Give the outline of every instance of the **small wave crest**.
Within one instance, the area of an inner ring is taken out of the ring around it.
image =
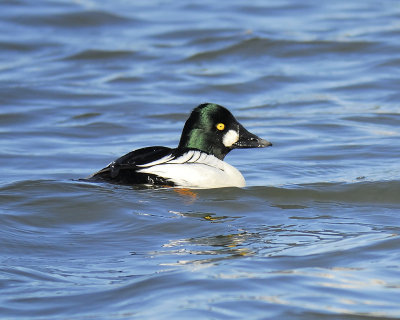
[[[282,200],[286,203],[295,202],[319,201],[324,202],[351,203],[378,204],[400,204],[400,181],[394,180],[392,181],[378,181],[350,183],[318,183],[298,185],[287,187],[251,187],[247,190],[253,195],[272,200]]]

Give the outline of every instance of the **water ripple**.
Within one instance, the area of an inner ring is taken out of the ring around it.
[[[87,10],[85,11],[80,11],[64,13],[54,13],[50,15],[42,15],[42,13],[36,14],[26,14],[22,17],[15,16],[10,19],[14,22],[22,25],[37,26],[41,27],[45,26],[49,26],[69,29],[73,28],[96,27],[107,25],[112,26],[123,24],[133,21],[132,20],[116,14],[114,13],[102,11]]]
[[[32,318],[71,319],[105,318],[121,319],[172,318],[176,319],[233,318],[310,319],[370,319],[399,317],[399,253],[399,120],[399,8],[397,0],[313,2],[301,3],[292,0],[276,3],[232,1],[229,6],[221,2],[112,1],[6,1],[1,1],[0,70],[0,227],[0,287],[0,317],[10,319]],[[225,159],[243,173],[249,187],[199,190],[186,194],[167,187],[159,189],[88,183],[79,180],[133,149],[153,145],[176,146],[183,126],[192,108],[206,100],[227,106],[247,129],[273,142],[274,146],[265,150],[233,150]]]

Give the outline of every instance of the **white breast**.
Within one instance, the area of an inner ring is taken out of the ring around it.
[[[241,173],[235,168],[227,163],[211,155],[197,151],[191,150],[179,157],[174,159],[170,157],[165,157],[163,162],[159,160],[142,166],[137,172],[153,174],[160,176],[173,182],[177,185],[182,187],[197,188],[209,188],[232,187],[245,187],[245,180]]]

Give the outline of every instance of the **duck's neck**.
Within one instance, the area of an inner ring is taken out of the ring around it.
[[[213,155],[219,159],[223,160],[225,156],[229,153],[230,149],[225,147],[224,145],[220,145],[213,139],[206,134],[205,134],[203,130],[199,129],[193,129],[189,132],[183,132],[181,138],[178,148],[184,149],[182,148],[196,149],[209,154]]]

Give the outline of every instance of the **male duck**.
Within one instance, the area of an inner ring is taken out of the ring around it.
[[[89,177],[89,180],[106,181],[113,183],[129,185],[139,184],[195,188],[245,187],[245,180],[240,172],[234,167],[223,161],[224,157],[234,148],[259,148],[271,146],[271,143],[247,131],[234,117],[227,109],[219,105],[211,103],[204,103],[194,109],[185,124],[178,147],[174,149],[160,146],[142,148],[129,153],[112,162],[106,167]]]

